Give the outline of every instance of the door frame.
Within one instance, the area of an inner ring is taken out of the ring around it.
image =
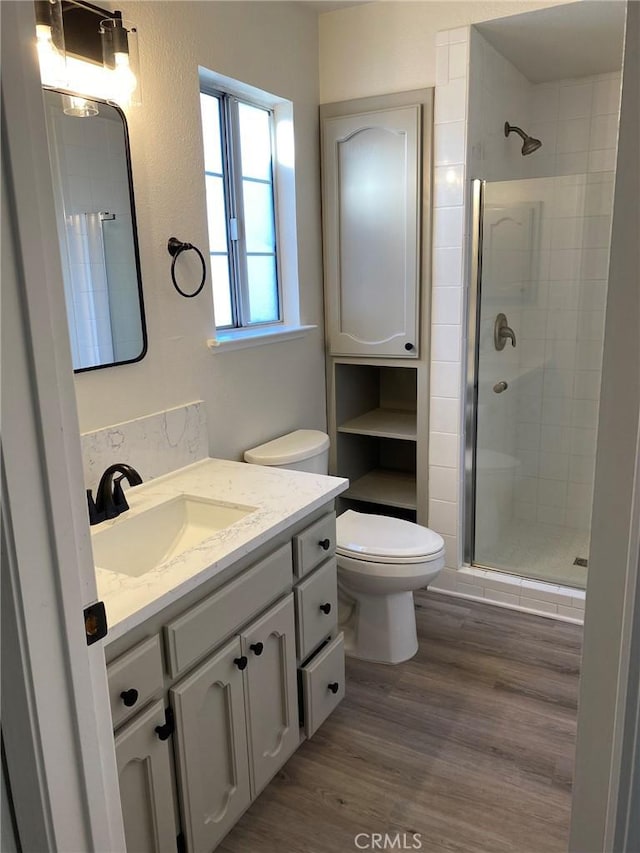
[[[102,643],[86,646],[81,611],[96,595],[88,527],[86,523],[81,454],[58,249],[41,92],[33,36],[35,22],[32,4],[6,0],[1,4],[2,30],[3,308],[2,346],[12,342],[10,369],[3,358],[2,510],[3,566],[3,614],[14,619],[14,666],[3,666],[2,723],[10,782],[22,849],[117,851],[125,849]],[[596,744],[608,762],[605,813],[612,828],[625,810],[620,747],[634,731],[622,725],[638,708],[638,698],[626,693],[633,674],[633,658],[627,657],[616,670],[616,739]],[[629,648],[632,626],[637,628],[640,609],[636,596],[627,600],[624,624],[615,621],[616,612],[595,586],[587,597],[587,633],[596,631],[596,612],[606,621],[616,648]],[[579,765],[573,815],[574,827],[602,829],[601,792],[593,790],[587,764]],[[597,723],[596,706],[582,702],[579,723],[579,757],[594,751],[595,742],[587,743],[588,722]],[[621,582],[637,581],[637,546],[629,529],[625,542],[629,555]],[[627,55],[639,53],[638,4],[627,3],[634,24],[627,31]],[[585,648],[583,686],[597,675],[598,665],[614,666]],[[632,492],[636,519],[640,500],[640,483],[635,479]],[[575,834],[570,849],[584,850]],[[616,186],[616,202],[624,184]],[[611,715],[599,719],[611,724]]]
[[[2,731],[17,831],[22,849],[116,851],[125,849],[104,657],[102,642],[87,647],[82,610],[97,598],[86,506],[72,364],[70,354],[40,78],[33,35],[35,24],[33,3],[2,2],[2,342],[3,356],[2,415],[2,609],[3,649]]]
[[[640,835],[638,796],[640,785],[640,769],[634,761],[639,755],[640,693],[640,651],[637,644],[640,637],[640,343],[638,332],[640,317],[640,294],[638,290],[640,211],[640,168],[638,160],[638,130],[640,119],[640,2],[627,2],[624,57],[606,318],[592,526],[592,541],[587,592],[570,844],[569,849],[578,853],[636,850]]]

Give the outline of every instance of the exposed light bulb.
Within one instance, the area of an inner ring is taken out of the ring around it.
[[[66,66],[65,59],[53,42],[52,27],[44,24],[36,24],[37,43],[41,80],[44,85],[57,86],[63,86],[66,81]]]
[[[130,67],[129,57],[127,53],[119,52],[114,53],[115,67],[111,73],[112,77],[111,87],[112,91],[112,99],[122,106],[126,106],[131,102],[131,97],[136,89],[138,84],[136,77]]]

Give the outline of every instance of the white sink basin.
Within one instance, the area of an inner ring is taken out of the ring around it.
[[[97,567],[133,577],[137,577],[195,547],[218,532],[229,527],[256,510],[256,508],[223,503],[188,495],[180,495],[151,508],[132,515],[123,515],[112,525],[92,534],[94,561]]]

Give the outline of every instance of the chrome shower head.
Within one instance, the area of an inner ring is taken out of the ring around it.
[[[509,122],[505,122],[504,129],[504,134],[507,138],[511,132],[515,132],[522,138],[523,142],[521,153],[524,156],[530,154],[539,149],[542,145],[542,141],[528,135],[521,128],[509,124]]]

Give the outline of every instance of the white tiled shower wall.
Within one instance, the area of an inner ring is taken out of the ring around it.
[[[503,138],[494,163],[504,163],[504,143],[512,143],[505,161],[521,171],[514,174],[475,173],[476,164],[487,159],[488,146],[480,128],[479,140],[470,140],[467,152],[469,119],[478,127],[477,102],[469,106],[469,62],[471,32],[474,39],[474,50],[489,45],[475,30],[465,27],[438,33],[434,129],[434,210],[430,433],[429,524],[445,538],[447,567],[433,586],[457,594],[580,621],[584,607],[584,592],[463,566],[463,530],[464,390],[466,341],[465,318],[465,247],[470,239],[467,185],[477,175],[496,180],[512,177],[535,177],[522,170],[538,169],[521,156],[517,140]],[[506,119],[543,139],[549,158],[540,166],[541,174],[591,173],[586,180],[591,187],[604,182],[593,176],[614,168],[616,138],[611,128],[617,125],[619,75],[613,74],[600,77],[533,86],[502,57],[495,55],[494,92],[503,99],[497,128],[485,126],[499,140]],[[531,93],[529,124],[521,118],[525,92]],[[506,116],[504,103],[519,109]],[[503,101],[508,90],[511,101]],[[483,85],[484,71],[478,82]],[[555,281],[573,281],[560,277]]]
[[[491,45],[475,28],[471,28],[470,63],[473,73],[469,79],[469,151],[470,176],[492,181],[613,171],[615,164],[620,93],[620,72],[533,84]],[[527,133],[543,142],[543,147],[528,157],[520,155],[522,140],[512,133],[507,139],[504,135],[504,121],[520,127]]]

